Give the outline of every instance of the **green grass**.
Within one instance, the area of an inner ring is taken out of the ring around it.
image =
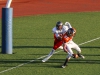
[[[96,40],[94,41],[80,46],[82,50],[82,54],[87,58],[83,59],[71,59],[69,62],[68,67],[67,67],[64,69],[61,68],[61,66],[65,60],[67,54],[63,52],[63,51],[53,55],[46,63],[42,63],[41,60],[43,59],[37,59],[39,58],[46,55],[51,51],[53,44],[53,39],[52,28],[55,26],[56,22],[60,20],[60,21],[65,22],[67,21],[70,22],[73,27],[76,28],[77,32],[76,36],[73,40],[78,44],[80,44],[96,38],[99,37],[100,37],[100,12],[87,12],[85,13],[68,13],[60,14],[44,15],[32,16],[24,17],[20,17],[14,18],[13,23],[13,53],[15,53],[10,55],[8,54],[0,54],[0,72],[17,66],[24,63],[27,63],[22,66],[8,71],[1,74],[0,75],[41,75],[95,75],[93,74],[98,75],[100,74],[100,40]],[[28,62],[32,60],[36,60],[31,63],[28,63]],[[0,22],[0,29],[1,27],[1,20]],[[1,37],[3,37],[1,35],[0,36]],[[0,39],[0,40],[1,43],[1,38]],[[0,42],[0,46],[1,46],[1,44]],[[56,50],[59,51],[59,50],[60,49]],[[0,32],[1,33],[1,30]],[[0,49],[1,51],[1,48]]]

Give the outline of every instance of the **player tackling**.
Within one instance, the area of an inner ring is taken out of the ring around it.
[[[43,59],[42,62],[46,62],[53,54],[55,51],[56,50],[60,47],[62,49],[64,48],[60,46],[64,43],[63,42],[62,38],[65,33],[66,33],[69,28],[72,28],[69,22],[66,22],[64,26],[63,23],[60,21],[59,20],[56,24],[56,26],[52,29],[54,36],[54,45],[51,51],[46,58]]]

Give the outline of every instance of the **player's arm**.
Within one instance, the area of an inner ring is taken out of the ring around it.
[[[62,40],[62,36],[64,36],[62,34],[58,34],[56,33],[55,35],[58,40]]]
[[[63,43],[63,48],[64,52],[68,53],[66,52],[68,52],[66,43]]]
[[[68,28],[72,28],[71,24],[69,22],[65,22],[65,26],[68,26]]]

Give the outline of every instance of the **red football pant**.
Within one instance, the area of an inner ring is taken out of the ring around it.
[[[55,38],[54,43],[53,49],[55,50],[61,46],[63,42],[64,41],[56,39]]]

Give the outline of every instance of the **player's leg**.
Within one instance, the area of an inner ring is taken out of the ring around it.
[[[61,46],[63,42],[60,40],[56,40],[55,39],[53,48],[46,58],[43,59],[42,62],[46,62],[54,53],[57,48],[59,48],[59,46]]]
[[[70,60],[74,53],[73,52],[71,48],[71,44],[67,44],[68,55],[65,61],[62,66],[62,68],[65,68],[68,64],[69,59]]]
[[[62,64],[62,68],[65,68],[67,66],[68,62],[70,59],[68,58],[67,57],[63,65]]]
[[[81,56],[81,50],[79,46],[75,43],[73,41],[73,48],[77,51],[77,55],[82,58],[84,59],[85,58],[82,54]]]
[[[53,54],[55,51],[53,48],[51,51],[47,56],[47,57],[42,60],[42,62],[46,62]]]
[[[65,68],[68,64],[68,63],[72,56],[72,54],[68,53],[68,55],[65,61],[62,66],[62,68]]]

